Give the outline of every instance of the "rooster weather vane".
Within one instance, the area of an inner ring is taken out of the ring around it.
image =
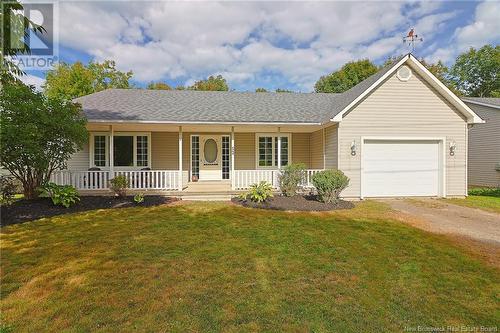
[[[408,43],[408,46],[411,46],[411,52],[414,53],[415,49],[415,44],[418,42],[422,42],[423,40],[423,38],[416,34],[414,30],[414,28],[412,28],[408,33],[408,35],[404,37],[403,38],[403,43]]]

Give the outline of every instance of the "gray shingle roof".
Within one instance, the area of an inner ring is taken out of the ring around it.
[[[461,99],[465,102],[469,101],[482,103],[486,104],[500,107],[500,98],[482,97],[464,97]]]
[[[392,68],[393,64],[384,68],[378,72],[342,94],[320,93],[263,93],[241,92],[195,91],[124,89],[111,89],[78,98],[73,101],[82,104],[84,113],[89,121],[122,121],[195,122],[256,123],[324,123],[341,111]]]

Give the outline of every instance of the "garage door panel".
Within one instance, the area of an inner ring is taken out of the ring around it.
[[[367,197],[396,196],[437,196],[439,191],[439,176],[440,172],[439,153],[439,143],[435,141],[366,141],[363,150],[363,195]]]

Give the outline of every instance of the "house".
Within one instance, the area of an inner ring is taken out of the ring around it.
[[[179,196],[201,192],[226,193],[247,189],[251,184],[264,180],[278,188],[279,168],[291,163],[304,163],[308,168],[302,184],[311,187],[311,175],[323,169],[341,169],[350,179],[350,186],[341,193],[344,198],[422,196],[465,196],[467,192],[467,143],[469,126],[484,122],[471,109],[440,82],[412,55],[408,54],[342,94],[214,92],[188,91],[161,91],[130,89],[111,89],[78,98],[88,119],[89,143],[68,162],[68,169],[54,174],[53,180],[59,183],[72,184],[83,192],[97,193],[107,188],[108,180],[120,173],[128,178],[132,189],[161,191],[166,194]]]
[[[469,97],[462,99],[471,109],[485,121],[486,123],[472,127],[469,131],[469,142],[468,179],[469,186],[500,187],[500,98],[475,98]]]

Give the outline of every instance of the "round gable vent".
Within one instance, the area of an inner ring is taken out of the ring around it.
[[[398,70],[397,72],[397,76],[399,80],[404,81],[408,81],[410,78],[412,74],[412,73],[409,67],[405,66],[401,66]]]

